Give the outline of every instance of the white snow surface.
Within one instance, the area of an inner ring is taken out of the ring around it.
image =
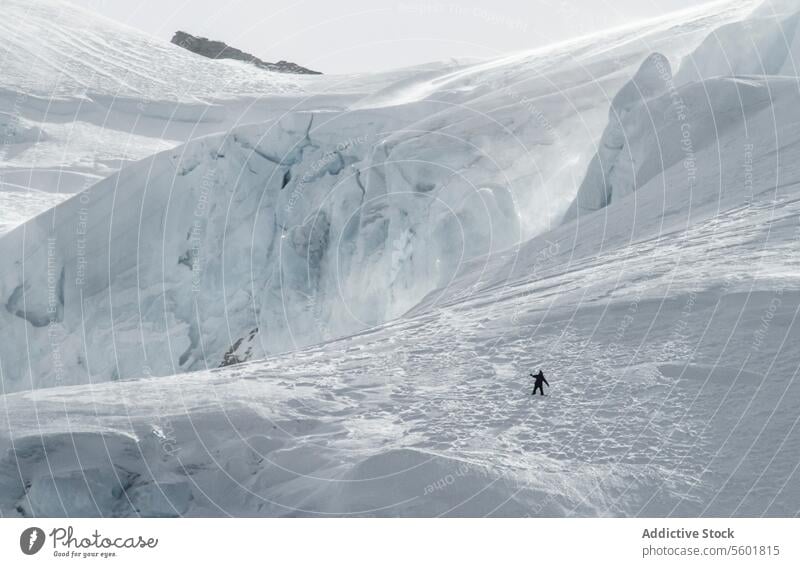
[[[742,2],[711,7],[537,51],[451,69],[426,68],[384,85],[335,105],[282,112],[145,157],[0,237],[0,376],[4,389],[0,429],[0,514],[31,516],[527,516],[793,516],[800,513],[798,352],[800,173],[800,97],[791,51],[774,48],[794,15]],[[720,69],[718,44],[752,29],[765,50],[725,44],[731,68]],[[552,385],[546,397],[531,397],[528,373],[541,367]],[[752,57],[768,60],[759,73]]]
[[[0,311],[0,355],[5,366],[5,391],[175,373],[253,359],[340,337],[400,316],[433,290],[446,288],[462,262],[506,249],[557,226],[572,199],[607,115],[609,94],[621,90],[653,48],[680,58],[719,23],[742,15],[744,3],[720,11],[718,7],[684,16],[470,66],[460,71],[418,72],[425,96],[410,102],[405,93],[392,105],[387,87],[345,109],[295,110],[153,155],[127,167],[7,234],[0,242],[4,266],[0,290],[6,308]],[[406,93],[412,80],[400,78],[396,92]]]
[[[381,73],[324,77],[267,72],[240,61],[208,59],[60,0],[3,0],[0,24],[0,180],[0,195],[11,190],[18,207],[0,207],[0,234],[76,192],[85,189],[129,164],[203,135],[227,131],[237,125],[268,120],[294,109],[343,109],[364,96],[408,76],[459,68],[467,63],[452,61]],[[44,202],[42,192],[52,195]]]

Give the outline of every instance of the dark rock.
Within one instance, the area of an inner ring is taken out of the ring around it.
[[[192,35],[182,31],[177,31],[172,38],[171,42],[192,52],[205,57],[215,59],[233,59],[247,62],[264,69],[276,72],[299,74],[321,74],[320,72],[311,70],[291,62],[282,60],[275,63],[266,62],[253,55],[227,45],[226,43]]]

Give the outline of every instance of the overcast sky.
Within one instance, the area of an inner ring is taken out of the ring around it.
[[[223,41],[268,61],[287,60],[328,73],[356,72],[385,69],[462,56],[487,57],[510,51],[527,49],[697,5],[693,0],[450,0],[299,0],[71,0],[76,4],[169,41],[177,29]]]

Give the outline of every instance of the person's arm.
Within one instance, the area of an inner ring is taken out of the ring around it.
[[[549,384],[547,380],[545,380],[547,379],[543,377],[542,379],[546,385],[548,385],[549,388]]]

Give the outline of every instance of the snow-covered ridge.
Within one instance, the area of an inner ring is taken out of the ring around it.
[[[566,216],[568,221],[581,214],[597,210],[625,197],[677,163],[682,161],[691,185],[695,185],[696,155],[711,145],[722,146],[731,128],[741,137],[738,127],[745,126],[743,143],[747,143],[747,123],[755,133],[772,129],[791,130],[795,113],[777,114],[775,108],[789,108],[796,98],[800,52],[796,38],[800,29],[800,5],[788,12],[790,3],[774,7],[767,1],[745,19],[720,26],[693,51],[683,58],[675,75],[668,59],[656,52],[643,62],[637,73],[614,98],[609,109],[609,119],[600,141],[598,150],[588,168],[576,198]],[[783,124],[772,124],[780,114]]]
[[[732,9],[723,16],[700,13],[690,22],[661,23],[655,30],[618,32],[610,52],[594,53],[585,43],[524,57],[503,58],[494,64],[480,63],[471,73],[445,72],[435,93],[387,106],[385,90],[375,109],[362,102],[357,110],[322,110],[288,113],[261,124],[237,128],[226,134],[201,139],[133,164],[0,239],[5,265],[0,286],[3,301],[0,354],[7,365],[6,390],[174,373],[260,357],[339,337],[399,316],[433,290],[446,287],[463,262],[510,248],[556,225],[571,200],[607,113],[607,93],[619,91],[653,47],[679,57],[710,28],[739,13]]]
[[[420,305],[417,312],[368,331],[270,359],[174,377],[45,389],[5,396],[7,429],[0,441],[9,451],[0,461],[0,512],[27,516],[328,515],[393,516],[560,515],[791,516],[800,506],[795,476],[800,436],[796,426],[798,352],[800,288],[797,253],[797,219],[800,212],[800,124],[785,122],[776,148],[787,165],[778,172],[767,137],[776,131],[750,131],[754,149],[742,156],[742,128],[729,130],[721,162],[711,146],[698,154],[698,188],[690,190],[682,165],[675,166],[615,205],[529,241],[522,247],[465,264],[443,299]],[[547,369],[555,390],[549,399],[531,401],[525,370],[540,366]],[[793,103],[775,111],[789,118]]]
[[[721,26],[692,53],[686,57],[676,78],[678,85],[716,76],[739,75],[774,75],[797,76],[800,70],[800,35],[797,30],[800,25],[800,5],[788,1],[782,10],[767,10],[772,5],[767,1],[751,18]]]
[[[0,31],[0,202],[18,205],[0,207],[1,233],[138,160],[204,135],[225,132],[238,125],[274,119],[288,111],[306,109],[341,109],[399,79],[420,73],[419,68],[372,74],[319,78],[264,71],[240,61],[204,59],[178,47],[59,0],[3,0]],[[463,64],[450,62],[426,66],[428,71],[445,72]]]
[[[84,93],[106,93],[126,98],[137,98],[141,100],[214,100],[246,93],[262,94],[302,92],[302,78],[285,74],[265,75],[254,73],[246,64],[229,61],[205,61],[178,47],[59,0],[41,0],[34,2],[19,0],[4,0],[3,5],[4,18],[0,24],[0,35],[3,39],[1,88],[52,98],[79,96]]]
[[[136,163],[0,238],[0,368],[6,393],[5,417],[0,426],[0,514],[30,516],[326,515],[491,516],[796,516],[800,507],[797,477],[800,340],[800,265],[797,254],[800,211],[800,98],[794,76],[717,74],[681,82],[686,54],[734,16],[677,22],[653,34],[625,38],[480,67],[480,71],[401,80],[396,93],[383,88],[356,110],[301,111],[197,140]],[[531,400],[527,372],[544,367],[554,388],[549,398]],[[579,188],[587,203],[568,223],[559,222]],[[181,372],[180,376],[113,381],[117,378]]]

